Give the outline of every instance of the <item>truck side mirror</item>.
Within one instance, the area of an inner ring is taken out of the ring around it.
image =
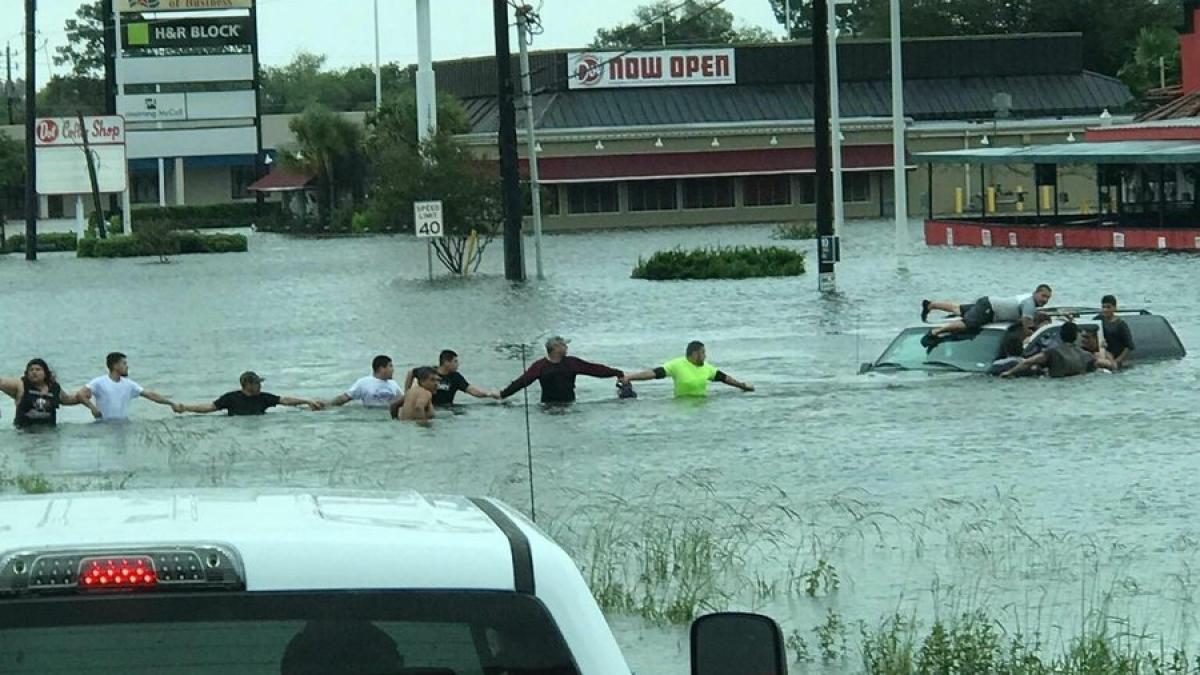
[[[706,615],[695,620],[691,627],[691,675],[787,675],[786,657],[782,633],[775,621],[764,615],[729,612]]]

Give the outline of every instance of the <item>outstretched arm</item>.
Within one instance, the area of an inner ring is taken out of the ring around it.
[[[177,413],[182,413],[187,412],[204,414],[216,412],[218,409],[215,404],[210,402],[202,404],[184,404],[180,403],[172,406],[173,410]]]
[[[465,391],[468,394],[476,398],[491,398],[500,399],[500,394],[498,392],[482,389],[473,385],[469,385]]]
[[[621,384],[625,384],[634,381],[642,381],[656,379],[663,379],[668,375],[663,367],[658,368],[650,369],[625,374],[620,379]]]
[[[286,396],[282,396],[279,400],[280,405],[296,407],[304,406],[308,406],[311,410],[316,411],[321,410],[324,406],[323,402],[316,400],[290,397]]]
[[[20,396],[21,381],[16,378],[0,378],[0,391],[8,395],[15,400]]]
[[[159,404],[174,407],[175,404],[167,398],[154,391],[148,390],[143,390],[140,396]]]
[[[748,383],[742,382],[731,376],[720,371],[719,370],[714,379],[718,381],[739,389],[745,392],[751,392],[755,391],[754,386]]]
[[[511,383],[500,392],[500,398],[507,398],[527,387],[539,378],[544,362],[539,360],[531,366],[518,378]]]
[[[1031,357],[1023,360],[1015,366],[1002,374],[1001,377],[1008,378],[1024,372],[1030,369],[1036,365],[1041,365],[1047,362],[1049,355],[1043,352]]]
[[[352,400],[351,395],[344,393],[340,395],[329,401],[326,405],[330,407],[339,407],[347,403]]]
[[[602,364],[593,363],[574,357],[567,357],[567,359],[574,369],[576,373],[598,378],[606,378],[613,377],[620,378],[624,377],[624,373],[621,371]]]

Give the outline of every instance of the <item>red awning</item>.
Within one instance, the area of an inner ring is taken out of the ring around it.
[[[286,192],[303,190],[315,179],[315,175],[304,172],[294,172],[278,167],[266,176],[255,182],[246,189],[250,191],[263,192]]]
[[[815,169],[815,154],[813,148],[784,148],[786,149],[716,150],[705,152],[665,152],[623,155],[604,155],[539,158],[539,181],[547,183],[624,180],[792,173],[812,173]],[[891,145],[843,145],[843,168],[848,171],[891,170],[893,161]],[[526,160],[521,159],[521,172],[527,172]]]

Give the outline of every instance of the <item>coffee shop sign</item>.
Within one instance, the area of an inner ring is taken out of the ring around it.
[[[77,118],[67,117],[59,117],[39,118],[35,123],[36,146],[67,146],[84,144],[83,130],[87,129],[87,140],[90,144],[101,145],[125,144],[125,126],[122,116],[97,116],[84,118],[84,126],[81,127]]]

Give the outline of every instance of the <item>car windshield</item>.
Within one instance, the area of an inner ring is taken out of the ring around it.
[[[0,672],[7,674],[86,673],[120,673],[124,675],[406,675],[483,675],[500,674],[577,675],[578,671],[552,618],[535,597],[512,593],[490,592],[322,592],[318,593],[232,593],[169,595],[135,595],[35,600],[6,603],[0,617]]]
[[[877,361],[877,365],[887,365],[908,369],[945,369],[978,372],[985,371],[999,355],[1004,332],[1000,330],[985,330],[972,334],[963,334],[950,339],[944,339],[931,350],[927,350],[921,343],[921,338],[928,332],[928,328],[907,328],[889,346]]]

